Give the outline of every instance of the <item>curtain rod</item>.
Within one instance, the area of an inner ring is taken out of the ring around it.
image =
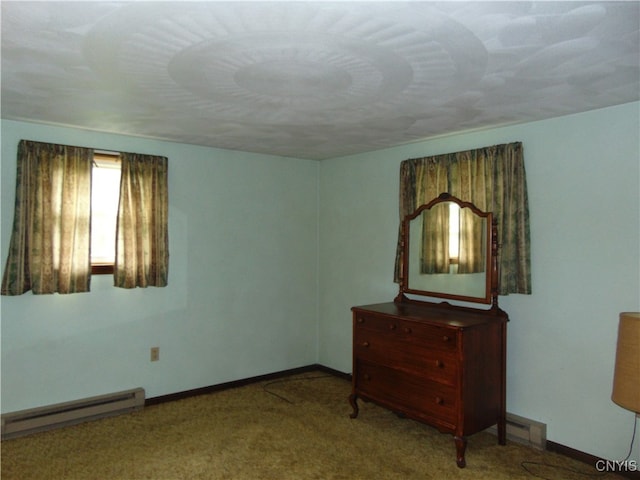
[[[139,153],[120,151],[113,151],[100,149],[96,149],[92,147],[81,146],[75,145],[62,144],[51,142],[46,142],[34,140],[25,139],[21,139],[20,142],[41,143],[52,145],[57,145],[66,147],[92,149],[94,153],[112,156],[118,156],[123,153],[130,153],[138,155],[162,156],[158,154],[149,154]]]
[[[95,149],[94,152],[94,154],[110,156],[119,156],[121,152],[104,150],[99,150]]]

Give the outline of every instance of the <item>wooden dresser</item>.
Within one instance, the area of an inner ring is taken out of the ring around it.
[[[499,444],[505,444],[505,382],[507,314],[500,309],[482,310],[453,306],[447,303],[405,303],[397,301],[372,305],[353,307],[353,368],[352,391],[349,400],[353,409],[352,418],[358,417],[358,398],[374,402],[406,417],[434,426],[439,430],[454,435],[457,466],[465,467],[466,437],[497,424]]]

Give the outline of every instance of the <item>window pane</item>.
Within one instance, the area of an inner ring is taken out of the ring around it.
[[[458,258],[459,254],[459,243],[460,221],[459,219],[460,209],[459,205],[453,202],[450,202],[449,229],[449,257],[453,259]]]
[[[104,162],[96,161],[93,168],[92,191],[91,251],[91,264],[113,264],[115,260],[115,248],[116,240],[115,236],[121,171],[119,162],[108,161]]]

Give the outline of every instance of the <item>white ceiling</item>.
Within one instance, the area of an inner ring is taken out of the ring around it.
[[[459,131],[544,119],[638,100],[640,96],[640,2],[523,2],[426,2],[145,2],[34,2],[2,0],[2,118],[40,122],[230,149],[312,159],[322,159],[369,151]]]

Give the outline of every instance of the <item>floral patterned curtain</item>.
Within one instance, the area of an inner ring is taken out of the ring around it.
[[[87,292],[90,288],[90,203],[91,174],[93,150],[89,149],[21,140],[18,146],[15,210],[8,258],[3,277],[1,291],[2,295],[20,295],[31,289],[34,294]]]
[[[121,153],[122,173],[116,237],[116,259],[114,267],[114,286],[125,288],[146,287],[150,286],[163,287],[167,285],[169,256],[168,245],[168,159],[164,157],[125,153]]]
[[[486,219],[477,216],[469,208],[462,208],[459,213],[460,218],[459,249],[459,257],[457,273],[459,274],[484,272],[487,265],[485,265],[485,252],[487,251],[486,234]]]
[[[531,294],[530,243],[528,201],[522,142],[516,142],[466,151],[423,158],[404,160],[400,167],[400,219],[411,213],[420,205],[428,202],[444,191],[465,201],[474,203],[479,209],[492,212],[498,224],[499,262],[499,294],[520,293]],[[400,242],[399,238],[396,256],[395,281],[399,281],[402,266]]]
[[[437,274],[450,272],[449,240],[450,222],[450,218],[448,205],[444,204],[439,204],[434,206],[429,210],[422,212],[423,221],[422,224],[422,237],[423,241],[420,247],[420,272],[424,274]]]

